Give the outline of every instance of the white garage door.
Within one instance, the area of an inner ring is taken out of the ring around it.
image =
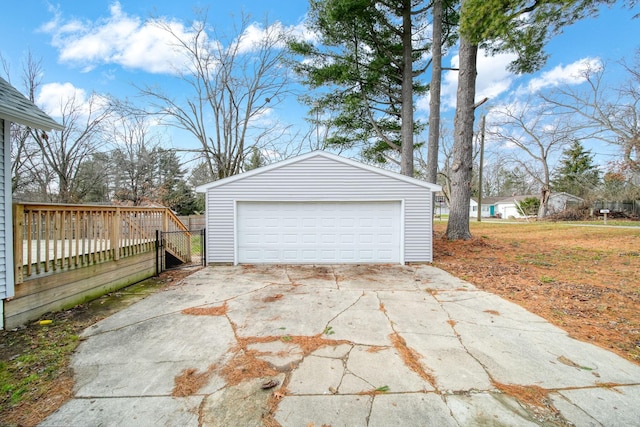
[[[401,205],[399,201],[381,202],[237,202],[237,255],[239,263],[401,263]]]

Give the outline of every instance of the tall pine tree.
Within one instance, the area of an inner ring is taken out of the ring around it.
[[[303,76],[305,84],[314,89],[329,89],[305,100],[316,110],[334,113],[328,124],[336,131],[326,139],[329,146],[349,147],[360,146],[364,157],[381,162],[389,160],[399,163],[402,174],[413,176],[413,137],[422,126],[413,122],[413,95],[426,93],[427,87],[416,78],[428,68],[429,62],[426,54],[430,52],[431,40],[425,37],[429,4],[420,0],[382,1],[360,0],[311,0],[308,20],[311,28],[320,37],[318,42],[296,41],[290,43],[291,50],[305,59],[295,65],[296,71]]]

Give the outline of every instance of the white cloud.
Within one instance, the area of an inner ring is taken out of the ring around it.
[[[476,99],[480,100],[486,97],[493,99],[506,92],[510,87],[515,78],[514,74],[507,70],[507,66],[515,59],[515,54],[500,54],[493,56],[488,56],[482,49],[478,51],[477,64],[476,93]],[[458,79],[458,71],[446,71],[443,76],[443,84],[441,92],[442,102],[443,108],[455,108],[456,104],[456,95]],[[451,64],[451,68],[458,68],[459,64],[459,57],[457,54],[452,57]]]
[[[88,116],[94,113],[101,108],[105,107],[108,101],[105,97],[97,94],[92,94],[88,95],[84,89],[78,88],[69,82],[61,83],[49,83],[42,86],[36,98],[36,103],[41,109],[54,117],[62,118],[64,114],[79,114],[82,116]]]
[[[179,37],[188,40],[192,36],[191,30],[181,23],[164,19],[155,22],[151,21],[143,22],[139,17],[127,15],[117,1],[110,6],[110,16],[92,21],[64,20],[57,11],[53,19],[41,27],[41,31],[52,34],[52,45],[59,50],[60,61],[80,65],[86,72],[102,64],[116,64],[127,68],[140,69],[153,73],[173,73],[186,67],[184,57],[173,47],[175,39],[166,31],[159,28],[157,23],[168,27]]]
[[[86,92],[82,89],[77,88],[72,84],[67,82],[65,83],[51,83],[43,85],[36,99],[36,104],[47,113],[55,117],[62,117],[62,109],[68,100],[75,99],[76,102],[82,104],[86,103],[87,99]]]
[[[534,93],[543,89],[550,87],[556,87],[565,84],[579,84],[585,81],[588,74],[592,72],[602,70],[603,64],[599,58],[584,58],[565,66],[559,65],[548,71],[544,72],[538,77],[530,80],[527,89],[530,93]]]
[[[189,69],[191,65],[183,50],[177,46],[178,41],[193,42],[196,34],[194,29],[176,20],[168,18],[158,18],[154,20],[144,20],[137,16],[130,15],[123,11],[120,2],[116,1],[110,5],[109,16],[91,21],[82,21],[75,19],[65,20],[59,11],[54,10],[54,18],[39,29],[51,35],[53,46],[59,50],[59,61],[77,65],[87,72],[102,64],[113,64],[132,69],[137,69],[152,73],[174,74]],[[313,40],[316,36],[302,24],[285,28],[279,21],[265,28],[257,23],[250,24],[235,41],[233,47],[237,47],[240,54],[253,52],[266,40],[276,48],[284,48],[284,40],[279,36],[285,33],[290,33],[308,40]],[[201,32],[198,39],[201,47],[208,46],[224,49],[208,38],[206,32]]]
[[[416,111],[419,112],[423,112],[428,114],[430,111],[430,94],[428,93],[424,95],[417,98],[416,103]]]
[[[304,21],[300,23],[291,27],[290,26],[291,35],[295,37],[296,40],[303,40],[307,42],[318,42],[320,39],[320,35],[308,27]]]

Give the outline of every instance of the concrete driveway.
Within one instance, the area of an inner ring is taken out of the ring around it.
[[[339,266],[265,266],[209,267],[87,329],[72,362],[76,381],[73,398],[41,424],[48,426],[323,426],[531,426],[540,425],[627,426],[640,424],[640,367],[596,346],[574,340],[562,330],[518,306],[430,266]]]

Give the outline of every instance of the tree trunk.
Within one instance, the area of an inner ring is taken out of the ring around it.
[[[548,185],[544,185],[541,190],[540,205],[538,211],[538,216],[539,218],[543,218],[547,216],[548,212],[548,205],[550,194],[550,190]]]
[[[457,93],[457,103],[454,121],[454,144],[451,186],[452,186],[450,214],[446,234],[447,238],[451,240],[467,240],[471,238],[469,223],[470,219],[469,214],[471,192],[473,132],[475,104],[476,59],[478,47],[470,42],[466,37],[461,36],[459,54],[459,73]]]
[[[403,0],[403,32],[402,36],[403,54],[402,86],[401,133],[401,174],[408,176],[413,177],[414,171],[414,152],[413,136],[414,132],[413,111],[413,59],[411,9],[411,0]]]
[[[430,85],[430,101],[429,124],[427,161],[427,174],[426,178],[428,182],[436,183],[437,179],[439,142],[440,118],[441,82],[442,64],[442,0],[434,0],[433,5],[433,33],[432,56],[432,75]]]

